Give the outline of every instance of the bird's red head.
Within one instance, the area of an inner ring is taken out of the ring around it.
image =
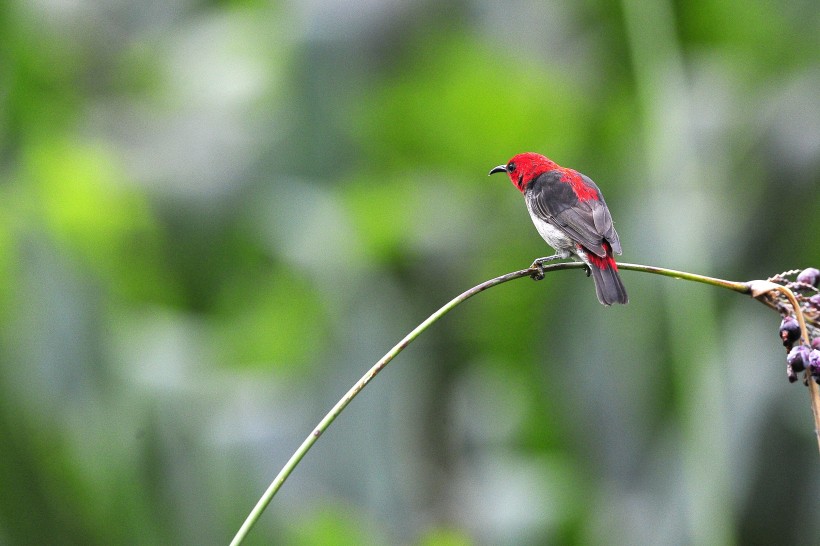
[[[492,169],[489,174],[493,174],[499,172],[506,172],[512,183],[523,193],[530,182],[537,177],[542,174],[558,168],[558,165],[544,156],[536,153],[529,152],[516,155],[509,160],[507,164],[498,166]]]

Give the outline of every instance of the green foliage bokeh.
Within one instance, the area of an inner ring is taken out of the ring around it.
[[[513,186],[486,173],[518,152],[537,151],[593,177],[607,196],[628,260],[743,281],[820,263],[819,217],[820,128],[818,15],[808,2],[509,2],[320,2],[35,3],[11,0],[0,13],[0,470],[0,544],[225,544],[268,483],[321,416],[398,339],[451,297],[484,280],[525,266],[550,251],[536,233]],[[815,515],[817,454],[806,392],[786,382],[775,314],[745,298],[667,279],[624,273],[631,304],[606,310],[596,302],[591,281],[577,272],[558,272],[538,284],[523,279],[483,293],[448,315],[392,363],[316,444],[251,534],[252,544],[810,544],[820,531]]]

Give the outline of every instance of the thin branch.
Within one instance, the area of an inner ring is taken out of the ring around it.
[[[751,290],[749,282],[743,282],[729,281],[701,275],[658,267],[626,263],[618,263],[618,268],[624,270],[629,270],[650,273],[684,280],[697,282],[706,284],[735,291],[740,293],[749,294]]]
[[[335,419],[366,385],[396,356],[430,326],[456,306],[482,291],[515,279],[532,276],[538,272],[534,267],[509,273],[486,281],[464,292],[451,300],[426,319],[394,346],[378,361],[370,369],[332,408],[293,454],[266,490],[231,541],[231,546],[239,546],[285,481],[313,445]],[[766,281],[737,282],[658,267],[626,263],[618,263],[619,269],[643,272],[711,285],[750,295],[763,303],[767,303],[760,295],[773,290],[780,290],[790,299],[800,322],[804,339],[808,342],[806,327],[799,306],[794,296],[788,288]],[[812,394],[812,407],[815,420],[816,431],[820,431],[820,398],[816,384],[809,376],[809,387]],[[561,270],[585,268],[585,264],[578,262],[566,262],[543,266],[543,273]],[[773,286],[763,287],[760,283],[767,283]]]

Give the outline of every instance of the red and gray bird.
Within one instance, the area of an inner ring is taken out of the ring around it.
[[[506,172],[512,183],[524,196],[528,210],[537,230],[544,240],[557,251],[555,255],[536,260],[532,265],[540,271],[546,261],[576,256],[585,263],[594,280],[598,300],[604,305],[629,302],[626,290],[619,275],[613,253],[622,254],[621,245],[608,208],[599,187],[588,177],[574,170],[562,167],[542,155],[534,153],[524,153],[513,156],[508,163],[493,168],[489,174]]]

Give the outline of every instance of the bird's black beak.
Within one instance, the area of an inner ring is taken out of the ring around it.
[[[507,172],[507,166],[505,165],[499,165],[491,170],[488,175],[488,176],[499,172]]]

